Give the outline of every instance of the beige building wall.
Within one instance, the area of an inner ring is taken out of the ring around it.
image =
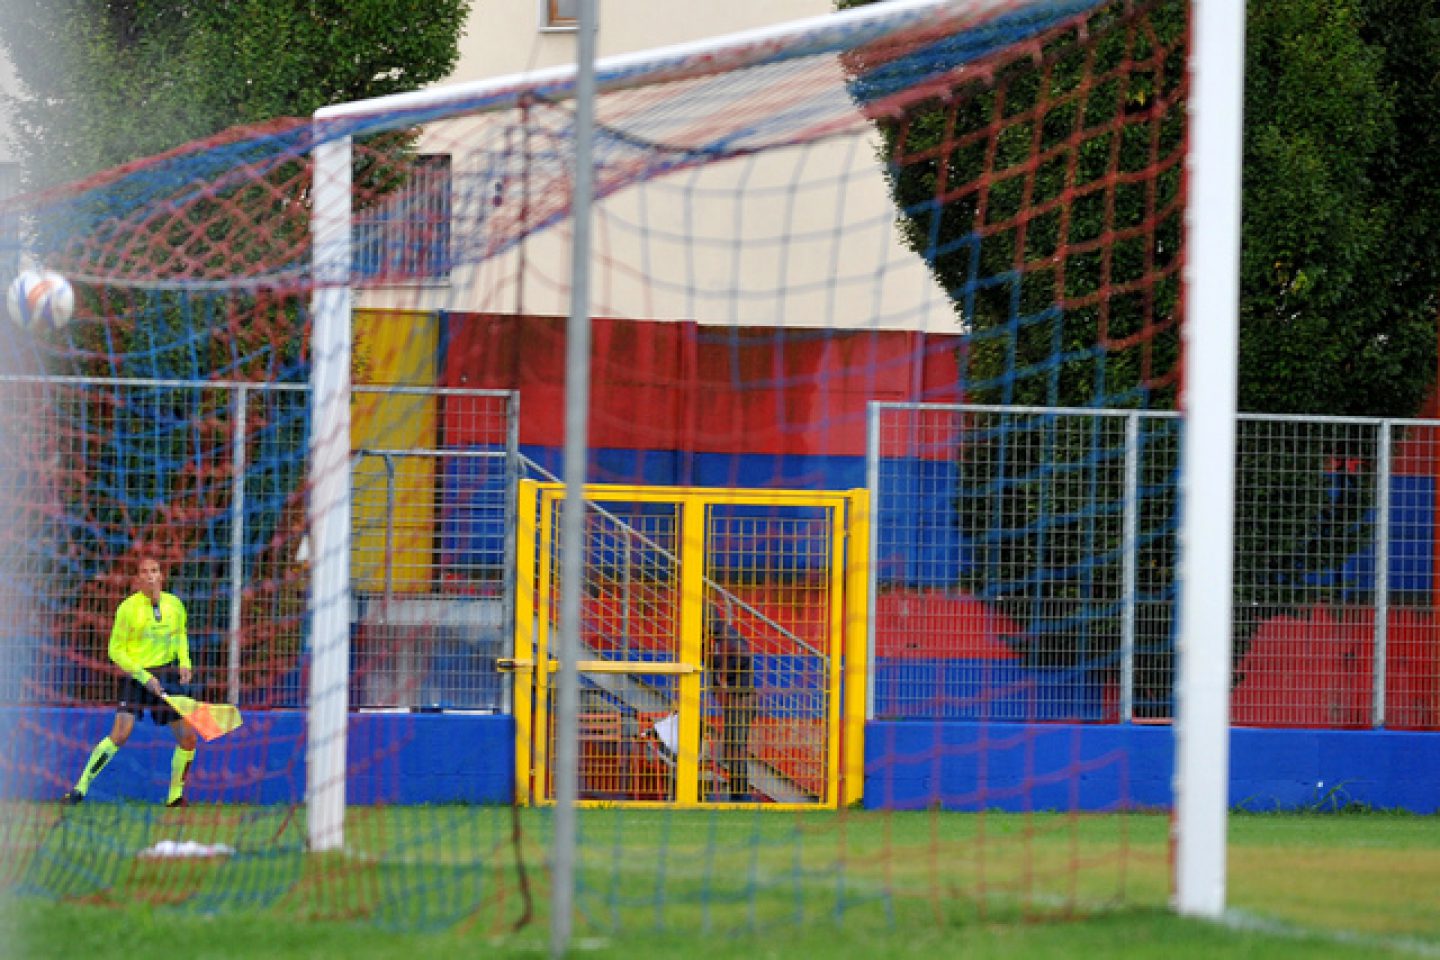
[[[893,210],[868,126],[857,122],[853,133],[821,144],[719,163],[626,187],[597,205],[593,233],[593,315],[748,326],[876,328],[957,332],[954,308],[920,260],[897,241]],[[569,222],[531,236],[508,253],[457,269],[449,284],[366,291],[361,301],[370,306],[559,315],[569,313]],[[603,59],[832,13],[830,0],[738,0],[678,4],[670,0],[600,0],[599,57]],[[462,46],[454,83],[524,74],[574,62],[575,31],[543,27],[546,0],[477,0]],[[483,143],[482,124],[436,126],[422,149],[452,153],[458,207],[509,188],[494,173],[495,133],[482,153],[467,157],[465,144]],[[484,230],[485,203],[477,210],[456,209],[459,242]]]
[[[598,53],[601,58],[705,39],[833,13],[831,0],[702,0],[687,2],[664,2],[660,0],[597,0],[600,23]],[[575,61],[574,29],[547,29],[543,24],[549,0],[476,0],[467,31],[461,42],[461,59],[454,78],[459,81],[509,75]]]

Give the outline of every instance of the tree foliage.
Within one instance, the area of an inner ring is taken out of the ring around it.
[[[959,68],[968,47],[926,49],[915,58],[955,81],[932,99],[882,113],[876,127],[903,235],[955,301],[958,323],[967,334],[960,358],[966,401],[1008,407],[1045,406],[1163,408],[1173,405],[1178,383],[1184,121],[1185,11],[1182,3],[1115,3],[1044,33],[1038,42],[992,54],[981,68]],[[1125,421],[1114,419],[1012,413],[972,414],[956,451],[955,522],[967,548],[958,586],[993,602],[1024,632],[1010,640],[1032,663],[1092,667],[1109,659],[1119,646],[1125,534],[1121,511],[1095,506],[1096,495],[1115,496],[1125,478]],[[1173,429],[1142,427],[1141,482],[1150,492],[1140,505],[1136,591],[1142,602],[1166,598],[1173,574],[1172,499],[1151,474],[1173,468]],[[1169,623],[1148,614],[1140,625],[1140,642],[1159,648]],[[868,64],[857,58],[848,63],[856,99],[865,99]]]
[[[471,0],[7,0],[1,42],[21,85],[6,94],[10,141],[31,191],[89,179],[87,188],[42,195],[27,221],[29,254],[72,275],[85,306],[74,324],[35,336],[61,342],[46,360],[65,374],[188,381],[213,379],[302,382],[306,378],[310,175],[303,155],[269,148],[321,106],[415,89],[446,77],[455,66]],[[233,394],[184,387],[77,388],[73,401],[54,412],[72,439],[56,469],[63,511],[48,519],[46,591],[80,599],[66,615],[85,626],[95,661],[102,662],[105,607],[85,606],[117,559],[138,542],[160,543],[185,566],[174,574],[192,605],[195,635],[212,635],[224,615],[229,549],[212,518],[227,516],[232,504]],[[293,393],[254,393],[246,413],[247,602],[292,620],[295,577],[288,573],[304,511],[304,396]],[[368,147],[355,179],[371,199],[402,184],[413,135],[402,131]],[[130,436],[110,407],[118,404],[152,426],[140,437]],[[263,626],[247,639],[253,659],[269,641]],[[201,639],[196,654],[203,660],[219,655]]]
[[[1287,0],[1249,5],[1246,73],[1241,292],[1240,406],[1243,411],[1413,417],[1435,379],[1437,291],[1440,287],[1440,208],[1432,171],[1440,157],[1440,133],[1434,123],[1440,59],[1435,2],[1397,3],[1386,0]]]
[[[308,172],[300,159],[259,166],[203,191],[192,186],[265,155],[268,130],[278,139],[322,105],[408,91],[447,76],[454,68],[471,0],[10,0],[3,42],[21,83],[10,96],[11,134],[31,188],[40,189],[135,163],[145,165],[144,175],[105,181],[34,218],[30,247],[34,257],[92,279],[79,290],[99,324],[81,324],[68,334],[88,373],[133,376],[294,378],[301,345],[294,289],[287,305],[234,292],[224,300],[198,292],[156,293],[141,285],[97,283],[96,277],[170,281],[302,274],[309,259]],[[412,132],[372,136],[355,176],[369,202],[403,184]],[[116,210],[146,208],[120,219]]]
[[[1190,11],[1184,0],[1118,0],[1087,16],[1085,54],[1032,45],[1013,63],[997,60],[934,98],[883,114],[876,123],[903,235],[956,302],[957,323],[968,335],[962,358],[967,401],[1008,405],[1173,409],[1179,398],[1179,228],[1180,170],[1156,166],[1184,146],[1185,109],[1165,107],[1185,77],[1178,64],[1151,56],[1185,29]],[[1248,4],[1240,288],[1239,408],[1246,412],[1413,417],[1436,378],[1437,293],[1440,283],[1440,182],[1440,2],[1430,0],[1267,0]],[[1104,625],[1118,607],[1120,543],[1080,507],[1114,463],[1083,431],[1043,426],[975,432],[959,447],[956,517],[971,556],[960,585],[1002,603],[1042,647],[1047,617]],[[1357,597],[1343,569],[1374,533],[1365,519],[1374,494],[1340,482],[1327,464],[1374,456],[1327,430],[1270,436],[1240,459],[1236,603],[1243,617],[1277,605]],[[1154,488],[1143,503],[1137,593],[1168,608],[1175,549],[1172,498]],[[1139,624],[1141,643],[1168,650],[1168,614]],[[1174,465],[1172,439],[1151,443],[1141,455]],[[1075,129],[1103,130],[1109,116],[1119,134],[1067,140]],[[1105,258],[1077,254],[1109,232]],[[1147,276],[1153,280],[1140,303],[1124,286]],[[1092,296],[1104,284],[1113,292],[1102,317]],[[1157,227],[1136,237],[1125,230],[1148,219]],[[1128,175],[1147,166],[1160,171],[1148,182]],[[851,62],[853,83],[861,85],[866,63]],[[1204,403],[1204,385],[1194,385],[1190,403]],[[1099,637],[1087,652],[1103,651],[1112,638]],[[1048,264],[1065,256],[1063,279]],[[1092,192],[1097,177],[1112,185]],[[842,8],[872,0],[839,0]]]
[[[309,113],[324,105],[416,89],[450,75],[459,57],[458,43],[472,0],[7,0],[6,24],[0,38],[23,87],[9,104],[14,122],[11,138],[34,188],[68,181],[238,126]]]
[[[1247,5],[1239,401],[1244,412],[1413,416],[1435,379],[1437,293],[1440,281],[1440,185],[1432,173],[1440,159],[1440,1],[1425,0],[1268,0]],[[975,340],[968,385],[971,399],[1090,406],[1101,396],[1123,405],[1172,406],[1174,390],[1130,391],[1144,377],[1127,371],[1128,357],[1105,356],[1109,381],[1097,392],[1095,326],[1072,312],[1062,328],[1034,323],[1013,336],[1003,329],[1015,314],[1005,287],[966,287],[974,202],[953,189],[982,168],[1005,169],[1008,152],[1032,149],[1023,135],[999,140],[993,157],[983,157],[983,140],[971,137],[993,122],[996,103],[991,88],[951,91],[958,105],[925,104],[880,125],[887,163],[903,141],[905,156],[935,158],[888,167],[906,238],[960,304],[960,319]],[[1082,201],[1071,210],[1068,243],[1082,243],[1096,235],[1102,214],[1129,223],[1123,206],[1137,200],[1117,190],[1117,213],[1107,214]],[[1183,27],[1189,12],[1185,3],[1114,3],[1115,9],[1144,8],[1153,28],[1162,34]],[[1125,108],[1143,109],[1181,77],[1172,70],[1163,77],[1131,76]],[[993,276],[1015,252],[1002,233],[978,247]],[[944,176],[959,200],[942,206],[934,203],[942,136],[949,141]],[[1028,202],[1037,206],[1059,190],[1058,170],[1041,169]],[[1085,295],[1087,278],[1082,270],[1064,291],[1040,289],[1036,279],[1020,298]],[[1007,85],[1006,115],[1024,110],[1037,79]],[[1066,360],[1033,384],[1013,382],[1015,371],[1032,370],[1056,352]],[[1048,115],[1040,147],[1055,146],[1067,131],[1064,112]],[[1006,209],[1019,202],[1018,180],[997,184],[987,201]],[[1100,140],[1085,143],[1075,182],[1084,184],[1088,165],[1105,163]],[[1125,142],[1119,169],[1135,170],[1151,143]],[[1042,217],[1028,239],[1039,253],[1054,243],[1052,222]],[[1046,75],[1052,100],[1075,72],[1062,61]],[[1161,131],[1161,153],[1184,131],[1168,124]],[[1113,101],[1104,89],[1090,92],[1086,104],[1097,106]],[[1122,35],[1115,34],[1096,46],[1102,61]],[[1113,255],[1131,258],[1142,251],[1121,243]],[[1176,341],[1162,336],[1159,347],[1173,357]],[[1145,50],[1132,42],[1123,54],[1138,60]],[[840,0],[839,7],[861,6],[874,0]]]
[[[883,141],[880,151],[905,238],[956,302],[957,320],[969,336],[962,362],[967,400],[978,403],[1081,406],[1168,407],[1174,400],[1179,339],[1177,324],[1182,172],[1185,10],[1179,3],[1116,3],[1043,34],[1038,42],[1002,49],[975,65],[967,45],[918,52],[914,57],[939,76],[949,69],[954,80],[938,95],[876,120]],[[863,95],[865,63],[857,59],[848,64]]]

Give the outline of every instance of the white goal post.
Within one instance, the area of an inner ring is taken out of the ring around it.
[[[1245,5],[1242,0],[1193,0],[1188,172],[1185,355],[1185,418],[1182,461],[1181,577],[1176,691],[1175,846],[1174,904],[1181,914],[1218,918],[1226,903],[1226,823],[1228,811],[1235,443],[1237,403],[1238,298]]]

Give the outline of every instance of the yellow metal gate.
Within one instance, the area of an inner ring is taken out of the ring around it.
[[[824,492],[592,485],[586,488],[583,598],[577,667],[582,687],[578,720],[579,796],[583,802],[690,806],[735,803],[833,807],[860,799],[863,787],[867,498],[866,491]],[[553,802],[557,659],[563,484],[522,482],[517,540],[517,608],[514,656],[517,802]]]

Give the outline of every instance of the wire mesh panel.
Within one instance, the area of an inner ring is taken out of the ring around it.
[[[303,476],[308,448],[309,396],[306,388],[257,384],[13,377],[0,379],[0,398],[25,427],[12,448],[23,467],[21,483],[0,490],[18,570],[4,587],[28,621],[5,653],[16,669],[5,674],[12,702],[31,703],[113,703],[115,677],[106,652],[116,604],[134,589],[125,565],[138,549],[157,552],[167,571],[167,588],[185,602],[198,696],[256,707],[302,706],[309,584]],[[355,464],[357,623],[362,642],[354,680],[358,706],[429,705],[500,708],[503,689],[493,661],[508,627],[506,585],[513,478],[513,394],[447,394],[444,403],[466,406],[473,434],[452,449],[358,451]],[[434,390],[406,394],[432,408],[442,399]],[[374,670],[368,641],[388,648]],[[436,538],[437,512],[451,536]]]
[[[703,697],[706,731],[713,746],[715,776],[708,783],[707,800],[748,801],[762,797],[793,802],[818,802],[826,798],[837,712],[831,687],[841,648],[836,612],[840,609],[833,574],[841,515],[832,507],[749,507],[720,504],[707,507],[705,548],[706,578]]]
[[[599,662],[581,673],[581,710],[578,734],[580,765],[579,793],[583,799],[674,800],[678,744],[679,674],[658,672],[681,663],[679,565],[680,509],[677,504],[605,501],[586,505],[584,566],[585,588],[579,658]],[[550,570],[558,570],[563,541],[558,537],[550,541],[555,555]],[[555,578],[548,610],[558,611],[560,582]],[[562,501],[556,501],[551,516],[557,530]]]
[[[365,421],[368,444],[357,448],[354,463],[354,558],[352,573],[358,624],[351,701],[361,707],[502,710],[507,692],[495,665],[510,632],[513,489],[518,475],[514,446],[517,414],[515,394],[504,391],[362,387],[357,389],[357,418]]]
[[[1179,510],[1177,480],[1181,471],[1180,440],[1181,422],[1168,416],[1132,416],[1130,451],[1133,479],[1129,481],[1133,529],[1127,537],[1127,570],[1132,578],[1134,597],[1124,610],[1130,620],[1123,621],[1118,700],[1120,720],[1152,721],[1173,719],[1176,658],[1174,642],[1176,623],[1176,527]]]
[[[1440,644],[1436,643],[1434,575],[1437,552],[1435,423],[1359,419],[1247,417],[1240,423],[1237,496],[1235,723],[1262,726],[1440,728]]]
[[[875,717],[1096,721],[1168,714],[1175,507],[1173,492],[1178,449],[1175,418],[1138,412],[877,404],[871,410],[871,483],[877,506],[874,539]]]
[[[307,588],[303,556],[296,551],[304,521],[301,495],[309,399],[299,389],[223,383],[13,378],[0,382],[6,408],[20,414],[31,429],[15,453],[27,466],[25,484],[3,490],[7,509],[25,517],[9,534],[25,538],[9,546],[21,560],[21,571],[12,586],[33,613],[30,629],[14,648],[26,669],[11,676],[27,678],[15,698],[26,703],[111,703],[115,679],[106,654],[115,607],[133,588],[127,566],[140,549],[161,560],[169,590],[184,601],[199,696],[256,705],[297,704]]]
[[[872,409],[870,470],[878,508],[875,532],[875,717],[1167,721],[1173,716],[1175,531],[1179,419],[1145,412],[877,404]],[[1238,422],[1232,721],[1243,726],[1440,728],[1440,644],[1436,644],[1437,426],[1430,422],[1246,415]]]
[[[1377,454],[1377,489],[1389,491],[1376,508],[1377,542],[1374,575],[1377,614],[1375,640],[1377,671],[1373,688],[1372,722],[1394,729],[1440,730],[1440,548],[1440,424],[1430,422],[1382,423]]]

